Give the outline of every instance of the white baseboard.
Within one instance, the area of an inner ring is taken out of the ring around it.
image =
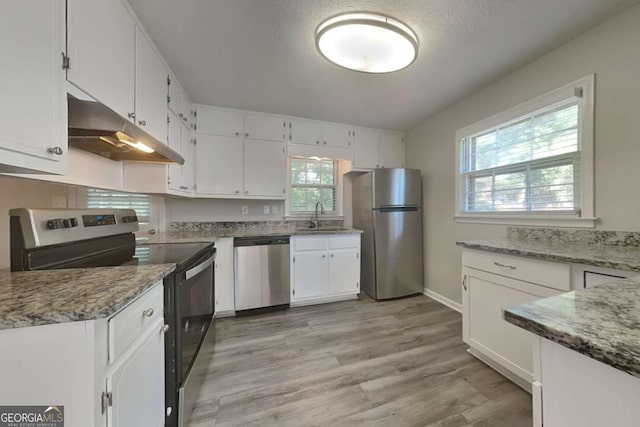
[[[423,294],[460,313],[462,313],[462,304],[456,302],[444,296],[429,289],[425,288],[423,290]]]

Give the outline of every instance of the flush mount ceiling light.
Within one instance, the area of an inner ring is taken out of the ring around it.
[[[320,24],[316,31],[316,46],[319,52],[328,60],[347,69],[369,73],[387,73],[403,69],[413,63],[417,56],[418,46],[418,40],[414,32],[406,25],[392,18],[377,13],[347,13],[330,18]]]

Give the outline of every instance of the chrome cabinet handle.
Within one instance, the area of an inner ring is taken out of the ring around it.
[[[238,194],[241,192],[239,190],[235,190],[235,193]]]
[[[169,331],[170,327],[168,324],[166,324],[161,327],[161,332],[166,333]]]
[[[322,255],[323,260],[325,257],[326,259],[326,255]]]
[[[249,137],[249,133],[247,133],[249,132],[245,133],[245,137]]]
[[[153,308],[149,308],[143,311],[143,316],[148,317],[152,317],[154,313],[154,312]]]
[[[145,120],[142,120],[138,121],[139,125],[142,126],[146,126],[146,124],[147,124]]]
[[[128,118],[133,119],[137,118],[136,117],[136,114],[132,112],[130,113],[128,113]]]
[[[183,113],[181,113],[180,112],[179,117],[183,118],[181,117],[184,117]]]
[[[316,144],[320,144],[320,141],[318,140],[317,139]]]
[[[334,256],[334,254],[331,254],[330,257],[333,258]]]
[[[58,156],[63,154],[64,152],[64,151],[61,147],[57,146],[53,147],[49,147],[47,150],[47,152]]]
[[[240,133],[239,132],[235,132],[235,136],[239,136]]]
[[[244,193],[246,194],[249,194],[249,191],[247,190],[246,189]]]
[[[494,265],[498,266],[496,267],[504,268],[512,270],[515,270],[517,268],[516,266],[508,265],[503,264],[498,262],[494,262]]]
[[[464,275],[463,282],[462,282],[464,290],[466,291],[468,289],[467,286],[466,282],[467,280],[467,275]]]
[[[328,143],[325,141],[323,141],[323,144],[325,145]]]

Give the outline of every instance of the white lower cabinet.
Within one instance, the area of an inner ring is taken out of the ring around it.
[[[234,243],[233,238],[222,238],[215,242],[216,251],[215,272],[215,312],[217,316],[233,315],[235,311],[234,276]]]
[[[346,234],[345,235],[295,236],[291,237],[291,299],[292,305],[299,305],[319,303],[356,297],[359,292],[360,270],[360,234]]]
[[[65,426],[105,426],[112,427],[163,426],[165,418],[164,379],[164,343],[163,286],[161,281],[110,318],[0,330],[0,348],[12,348],[0,353],[0,377],[2,381],[0,400],[3,404],[30,405],[55,404],[64,406]]]
[[[463,253],[462,285],[463,319],[463,339],[470,347],[470,352],[524,388],[530,390],[534,379],[533,370],[533,343],[536,336],[503,320],[503,308],[555,295],[568,290],[570,283],[570,265],[474,251],[465,249]]]

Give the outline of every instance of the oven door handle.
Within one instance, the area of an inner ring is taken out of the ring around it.
[[[188,280],[201,272],[206,269],[213,264],[215,257],[214,258],[213,256],[209,258],[204,262],[192,268],[185,273],[185,279]]]

